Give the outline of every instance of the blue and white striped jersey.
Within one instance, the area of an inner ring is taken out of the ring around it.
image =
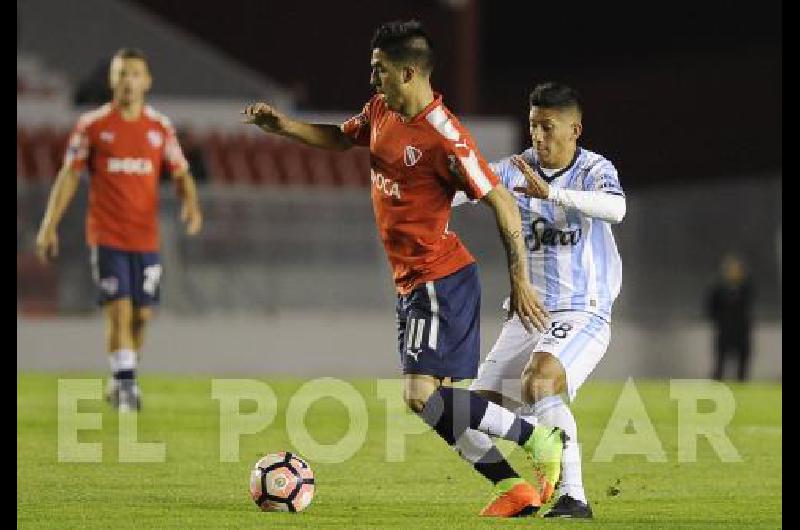
[[[489,164],[503,184],[515,197],[521,213],[523,231],[528,252],[528,268],[532,285],[538,292],[548,311],[567,310],[586,311],[610,320],[612,305],[620,290],[621,282],[621,261],[609,222],[598,219],[590,218],[573,208],[561,207],[550,201],[530,198],[512,190],[516,187],[527,187],[525,177],[509,158]],[[612,163],[599,154],[579,147],[569,166],[547,177],[547,171],[540,168],[536,151],[530,148],[520,155],[556,188],[589,191],[600,191],[624,196],[616,170]]]

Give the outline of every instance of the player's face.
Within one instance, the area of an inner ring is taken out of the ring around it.
[[[372,52],[370,84],[375,88],[378,93],[383,94],[385,102],[389,108],[395,111],[401,110],[404,99],[404,91],[407,87],[407,82],[404,78],[404,71],[403,67],[393,64],[389,59],[386,54],[376,47]]]
[[[580,135],[582,128],[579,115],[576,109],[563,109],[534,106],[530,109],[529,118],[530,132],[533,146],[536,151],[541,164],[544,168],[560,168],[569,163],[575,151],[577,139]]]
[[[115,100],[119,101],[124,104],[143,100],[145,93],[149,90],[151,83],[151,77],[146,63],[143,59],[129,58],[116,58],[112,60],[110,71],[110,84],[113,91]]]

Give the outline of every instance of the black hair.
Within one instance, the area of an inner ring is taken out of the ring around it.
[[[531,107],[536,106],[551,108],[576,108],[581,115],[582,113],[581,97],[576,90],[568,86],[555,82],[546,82],[536,85],[531,92],[529,100]]]
[[[406,64],[413,64],[419,66],[422,71],[429,73],[434,67],[434,53],[432,43],[426,32],[419,21],[415,20],[408,21],[394,21],[381,24],[376,30],[371,42],[371,49],[379,49],[385,53],[391,61]]]

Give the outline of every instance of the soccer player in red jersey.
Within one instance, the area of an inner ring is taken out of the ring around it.
[[[113,93],[113,101],[81,116],[71,135],[63,165],[54,183],[36,241],[38,256],[44,263],[58,255],[58,224],[76,192],[81,174],[89,173],[89,199],[86,223],[86,242],[90,246],[93,277],[100,291],[99,299],[105,310],[107,325],[107,346],[112,374],[105,397],[121,410],[139,410],[141,406],[140,390],[136,381],[137,358],[143,344],[145,325],[152,316],[151,306],[158,302],[161,268],[159,253],[158,210],[159,178],[163,162],[168,166],[183,202],[181,216],[191,236],[201,229],[202,218],[194,182],[170,121],[145,103],[144,99],[152,81],[145,55],[140,51],[128,48],[117,51],[110,64],[110,83]]]
[[[440,94],[434,92],[429,81],[434,62],[431,41],[417,21],[383,23],[372,40],[371,83],[377,91],[360,113],[339,126],[303,123],[289,118],[263,102],[243,109],[245,123],[318,147],[342,151],[356,145],[370,148],[372,189],[371,194],[377,227],[391,266],[397,293],[398,350],[405,375],[404,401],[452,447],[471,428],[516,442],[534,458],[537,488],[519,477],[493,444],[487,453],[466,456],[478,471],[495,484],[495,496],[480,515],[508,517],[535,514],[558,479],[565,435],[561,429],[532,424],[467,389],[451,387],[451,382],[476,376],[479,359],[479,324],[480,288],[475,260],[448,226],[452,198],[458,189],[492,207],[507,254],[511,289],[511,312],[516,313],[528,328],[545,329],[547,314],[528,281],[519,211],[511,194],[498,183],[498,179],[479,152],[469,132],[444,105]]]

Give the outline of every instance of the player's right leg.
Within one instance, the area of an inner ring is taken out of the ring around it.
[[[104,308],[106,324],[106,349],[108,353],[111,375],[106,390],[106,399],[114,406],[123,410],[138,409],[138,399],[131,399],[131,387],[135,386],[136,368],[136,355],[131,331],[133,315],[133,307],[131,299],[131,265],[128,253],[107,247],[100,246],[91,248],[92,273],[99,290],[99,302]]]
[[[522,376],[522,398],[528,405],[519,411],[523,417],[536,417],[538,421],[561,427],[569,437],[562,460],[560,485],[550,479],[548,483],[558,487],[559,499],[545,517],[591,518],[592,512],[583,487],[580,452],[576,422],[568,404],[606,353],[610,340],[610,326],[606,320],[596,315],[580,311],[563,311],[554,316],[551,327],[537,343]]]
[[[541,337],[539,331],[527,332],[516,315],[505,322],[496,342],[480,367],[478,376],[471,385],[470,389],[513,410],[518,410],[523,401],[521,377],[522,373],[530,358],[530,353]],[[559,426],[547,421],[540,422],[535,415],[522,418],[535,425],[534,433],[523,447],[533,460],[537,483],[542,502],[546,503],[550,498],[560,475],[560,465],[565,445],[564,431]],[[480,445],[482,433],[471,432],[462,442]]]
[[[133,338],[130,332],[133,310],[130,298],[125,297],[108,301],[104,305],[106,320],[107,349],[111,368],[111,376],[106,392],[106,399],[114,406],[123,410],[138,409],[138,405],[132,404],[133,398],[128,397],[135,382],[136,357]]]
[[[452,405],[450,413],[445,411],[440,415],[449,418],[448,422],[442,419],[435,423],[429,422],[430,407],[425,407],[431,400],[435,401],[442,387],[451,385],[449,378],[442,378],[421,374],[405,374],[404,399],[410,408],[422,416],[451,447],[455,447],[462,457],[473,465],[476,470],[493,483],[494,487],[491,501],[480,511],[480,516],[501,517],[521,517],[535,514],[541,506],[541,499],[535,487],[517,474],[487,435],[483,432],[463,427],[469,420],[464,418],[471,415],[469,401]],[[444,424],[450,428],[443,428]]]
[[[137,353],[137,358],[141,355],[146,327],[153,315],[153,307],[158,304],[160,297],[160,285],[162,270],[159,252],[131,252],[130,256],[131,272],[131,293],[133,305],[133,316],[131,324],[131,332],[134,343],[134,348]]]

